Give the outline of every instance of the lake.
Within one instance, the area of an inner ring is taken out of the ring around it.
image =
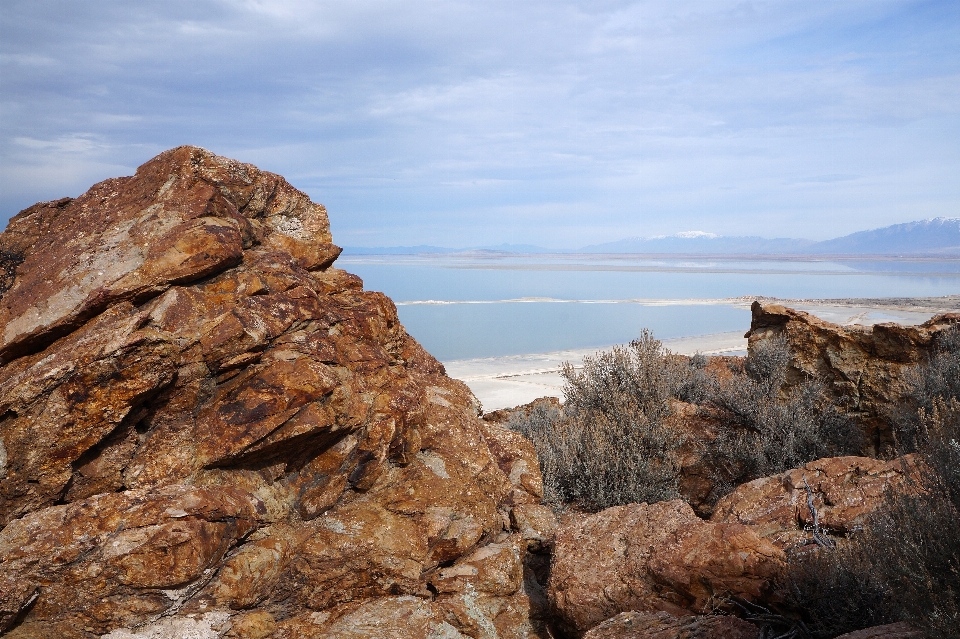
[[[642,259],[630,256],[503,256],[482,254],[458,256],[342,256],[336,265],[362,277],[368,290],[383,291],[397,303],[399,316],[409,333],[441,361],[601,347],[627,342],[649,327],[658,338],[665,339],[749,329],[750,314],[742,300],[735,304],[733,298],[763,296],[793,299],[909,297],[933,297],[960,293],[960,260],[781,261],[738,259]]]

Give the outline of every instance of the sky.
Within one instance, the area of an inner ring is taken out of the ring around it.
[[[0,223],[36,201],[79,195],[100,179],[133,173],[136,167],[167,148],[192,143],[280,174],[328,208],[336,243],[346,246],[436,245],[454,247],[523,243],[559,248],[695,230],[721,234],[821,239],[912,220],[960,216],[960,2],[908,0],[666,0],[662,1],[474,0],[161,0],[4,0],[0,13]]]

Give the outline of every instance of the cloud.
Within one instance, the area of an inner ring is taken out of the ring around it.
[[[700,228],[722,233],[829,236],[913,218],[955,214],[960,195],[960,143],[960,9],[955,3],[909,0],[660,2],[537,0],[521,3],[492,0],[328,1],[273,0],[168,0],[161,2],[10,0],[0,31],[0,218],[38,200],[78,194],[94,181],[127,171],[168,147],[192,142],[280,173],[329,207],[336,236],[371,244],[551,243],[559,247]]]

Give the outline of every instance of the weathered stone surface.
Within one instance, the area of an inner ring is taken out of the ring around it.
[[[313,614],[364,615],[364,601],[396,601],[410,621],[442,629],[453,611],[434,602],[431,580],[467,556],[480,575],[491,574],[506,534],[512,553],[526,554],[525,537],[511,532],[511,507],[538,503],[543,486],[531,445],[515,434],[479,420],[477,400],[405,332],[388,297],[364,290],[360,279],[331,266],[336,257],[325,210],[277,176],[191,146],[162,153],[129,177],[105,181],[77,199],[38,204],[15,217],[0,238],[3,277],[0,286],[0,526],[0,620],[14,637],[175,636],[269,636],[302,621],[323,630]],[[500,637],[514,637],[506,619],[523,617],[529,605],[515,560],[504,585],[491,576],[470,582]],[[467,591],[454,589],[444,595],[452,599]]]
[[[759,629],[748,622],[735,617],[714,615],[677,617],[665,612],[649,613],[631,611],[622,613],[600,624],[585,634],[583,639],[757,639],[761,636]]]
[[[758,342],[781,335],[785,336],[791,349],[792,359],[787,382],[792,383],[811,377],[825,380],[829,391],[862,426],[869,443],[878,451],[893,443],[888,416],[902,400],[905,390],[903,375],[904,368],[921,362],[929,355],[937,340],[937,334],[960,321],[960,312],[939,315],[918,326],[902,326],[891,322],[869,326],[842,326],[821,320],[807,313],[776,305],[764,306],[755,301],[752,306],[751,330],[747,332],[748,348],[753,349]]]
[[[878,626],[840,635],[835,639],[918,639],[924,636],[923,632],[912,628],[909,624],[901,622],[900,623],[888,624],[882,626]]]
[[[102,634],[115,627],[139,623],[183,601],[192,584],[202,580],[214,570],[226,552],[256,526],[264,510],[262,503],[250,494],[226,486],[216,489],[171,485],[152,492],[140,490],[103,494],[66,505],[46,508],[9,523],[0,533],[0,564],[5,574],[39,595],[31,609],[26,631],[32,619],[71,620],[76,625]]]
[[[537,552],[545,551],[552,547],[558,524],[556,516],[549,507],[539,504],[519,504],[511,509],[511,528],[519,532],[528,549]]]
[[[484,421],[495,424],[505,425],[513,415],[526,416],[533,410],[538,407],[559,410],[563,407],[558,397],[546,396],[535,399],[531,402],[516,407],[500,409],[484,413],[482,417]]]
[[[888,461],[859,457],[842,457],[821,459],[779,475],[757,479],[742,485],[719,501],[711,520],[722,523],[735,522],[748,525],[763,537],[786,551],[813,542],[813,515],[809,509],[806,485],[810,487],[814,506],[824,533],[842,536],[862,525],[866,517],[882,503],[886,489],[904,492],[919,484],[921,472],[915,454]]]
[[[281,622],[276,627],[275,639],[365,639],[395,637],[417,637],[443,639],[467,639],[467,635],[461,633],[444,619],[443,613],[430,601],[410,596],[370,599],[357,606],[347,606],[329,611],[306,613]]]
[[[562,524],[556,535],[549,587],[550,605],[570,631],[582,632],[623,611],[663,611],[679,615],[701,612],[712,597],[736,596],[749,600],[762,600],[768,593],[784,562],[783,552],[742,524],[717,524],[700,520],[685,502],[676,500],[649,505],[635,504],[610,508],[599,513]]]
[[[513,503],[538,503],[543,495],[543,484],[536,452],[532,443],[521,435],[498,424],[488,422],[483,424],[482,429],[486,443],[502,471],[508,476],[515,489],[511,495]]]
[[[712,510],[716,480],[715,471],[705,453],[709,448],[710,443],[716,439],[719,428],[716,418],[697,405],[671,399],[671,410],[665,424],[679,436],[680,444],[677,450],[678,456],[679,474],[678,489],[680,494],[694,509],[700,516],[709,516]],[[711,361],[706,372],[718,379],[730,376],[730,370]]]

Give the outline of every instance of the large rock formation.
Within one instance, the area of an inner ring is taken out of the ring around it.
[[[11,637],[333,637],[411,636],[538,637],[529,596],[538,587],[524,563],[528,547],[549,543],[550,517],[523,505],[539,503],[541,481],[533,448],[502,427],[479,420],[475,399],[404,331],[389,298],[363,289],[361,280],[331,266],[340,250],[332,244],[326,211],[280,177],[190,146],[162,153],[130,177],[105,180],[80,197],[35,205],[14,217],[0,239],[0,626]]]
[[[922,362],[932,353],[941,332],[960,322],[960,312],[939,315],[918,326],[904,326],[893,323],[883,323],[870,326],[842,326],[821,320],[807,313],[776,305],[764,306],[755,301],[752,306],[751,329],[747,332],[748,348],[753,349],[758,342],[783,335],[788,342],[792,357],[788,384],[811,377],[823,380],[828,389],[850,415],[862,425],[869,444],[878,451],[893,443],[889,416],[897,409],[905,394],[904,369]]]

